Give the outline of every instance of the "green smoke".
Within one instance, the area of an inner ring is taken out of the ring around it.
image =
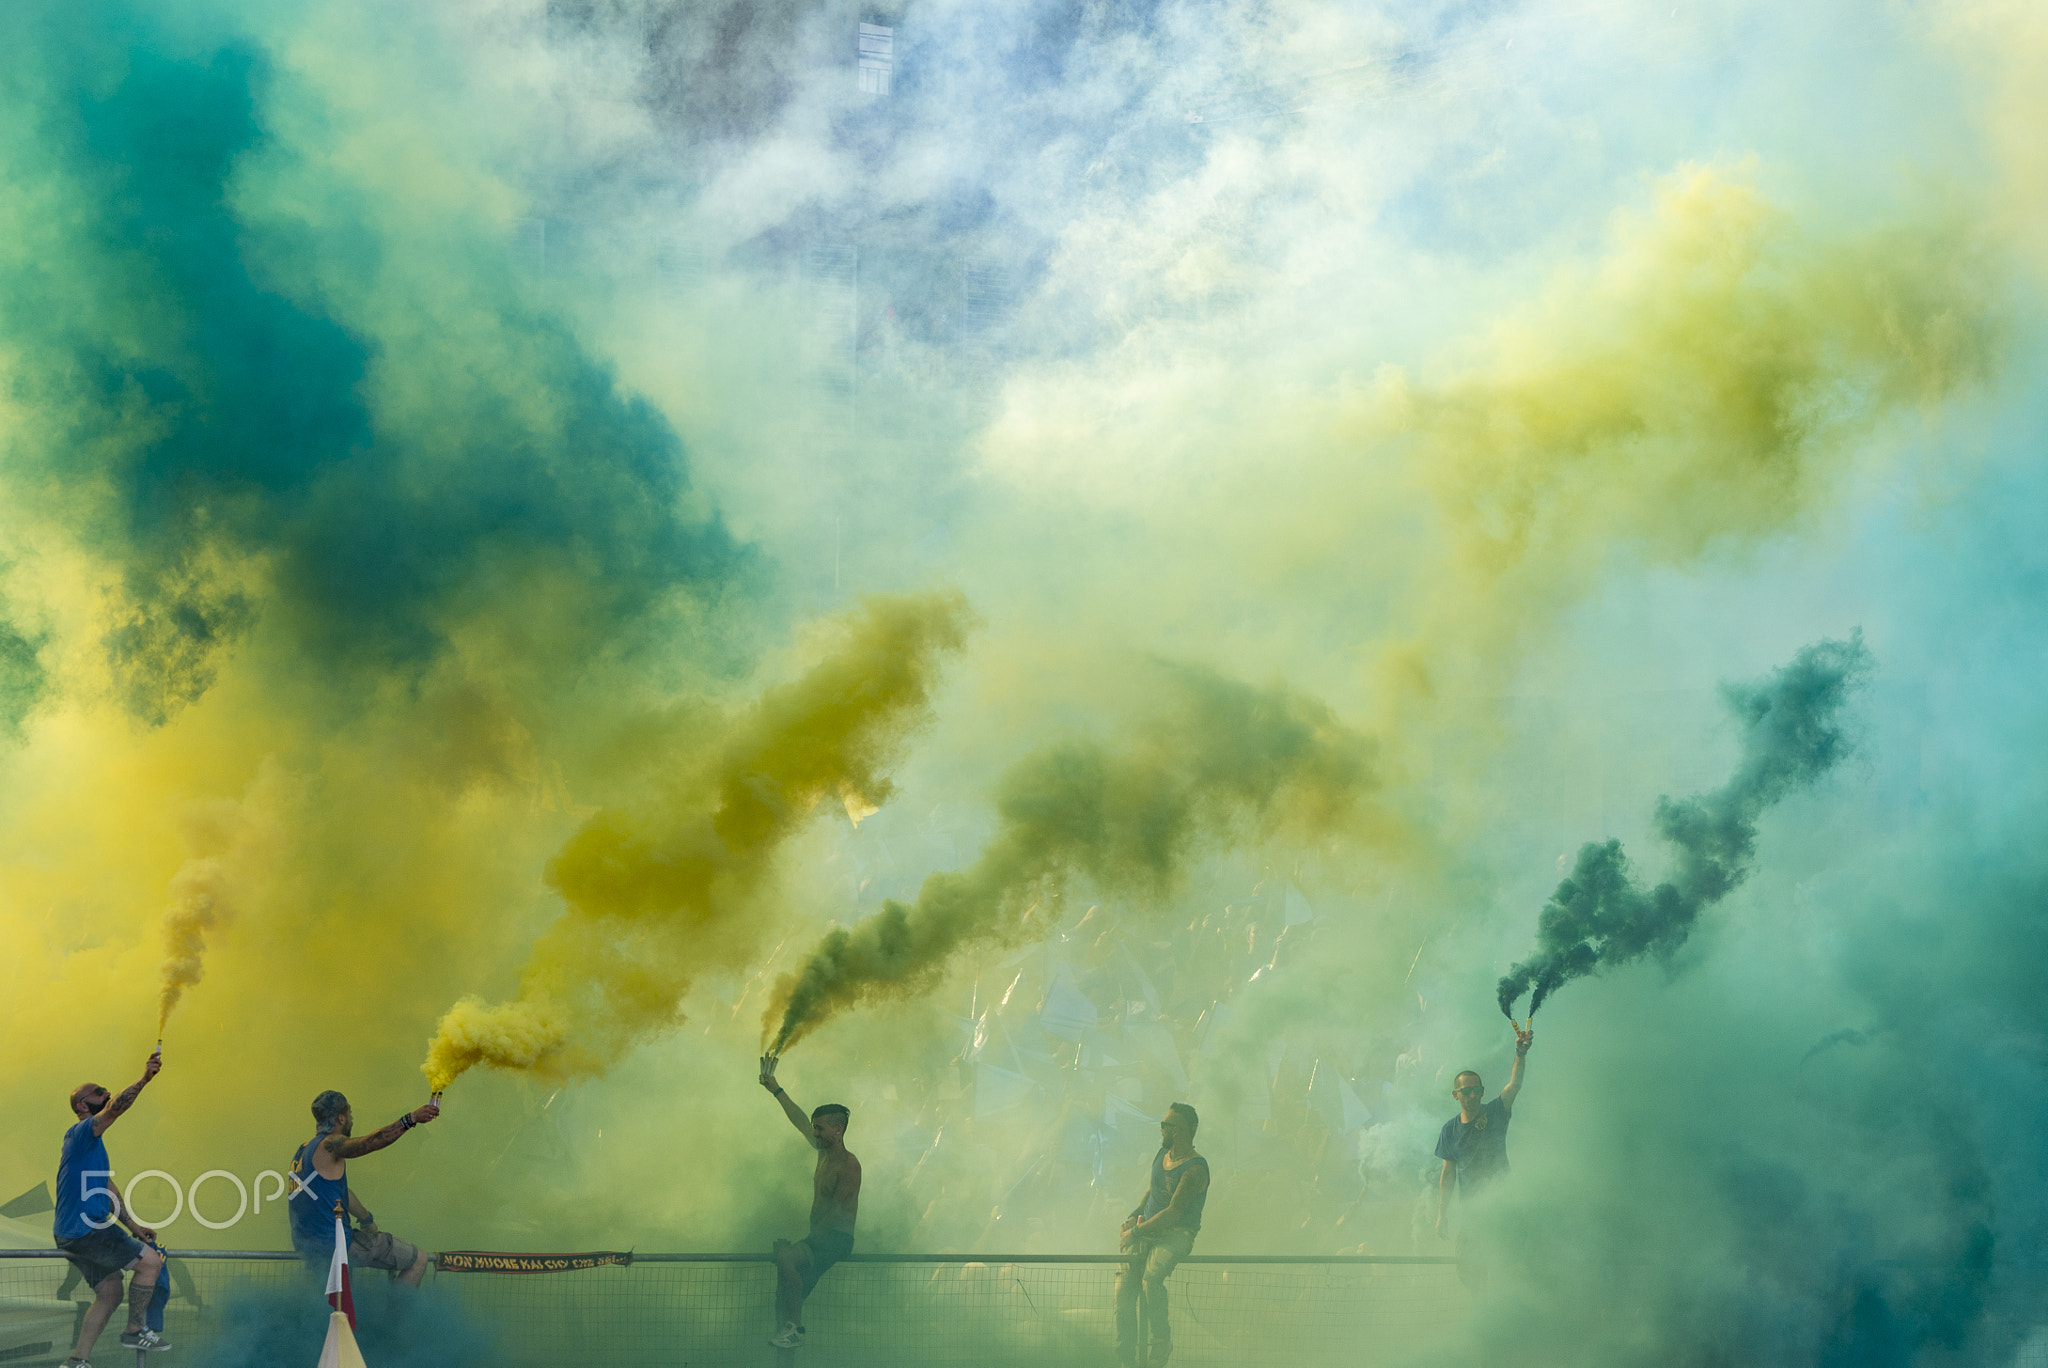
[[[1686,941],[1700,912],[1723,899],[1751,874],[1760,814],[1829,771],[1849,748],[1839,716],[1851,689],[1872,667],[1859,633],[1846,641],[1822,641],[1802,649],[1790,663],[1759,684],[1723,686],[1724,699],[1741,730],[1741,754],[1735,774],[1721,788],[1679,801],[1660,799],[1655,816],[1656,833],[1678,854],[1673,878],[1645,891],[1634,879],[1619,840],[1582,846],[1572,874],[1553,893],[1539,916],[1537,954],[1517,965],[1499,982],[1498,999],[1502,1014],[1512,1019],[1514,1002],[1526,991],[1531,1018],[1552,991],[1571,980],[1648,956],[1667,959]]]
[[[646,645],[649,627],[683,600],[715,597],[742,572],[744,556],[692,495],[683,446],[669,425],[524,295],[498,242],[479,223],[459,227],[439,245],[443,297],[393,294],[382,279],[408,246],[358,206],[347,230],[289,183],[299,171],[274,130],[277,76],[268,53],[229,38],[195,51],[145,7],[101,6],[87,25],[68,6],[12,5],[0,25],[9,93],[0,145],[0,313],[7,321],[7,397],[22,417],[10,430],[7,474],[20,516],[66,531],[117,574],[101,635],[115,689],[138,718],[160,724],[208,692],[228,655],[263,621],[309,666],[366,683],[388,673],[417,679],[463,630],[529,615],[561,665]],[[529,595],[522,610],[497,590],[514,583]]]
[[[914,905],[889,900],[871,919],[828,933],[796,972],[780,984],[763,1023],[769,1052],[779,1054],[828,1018],[857,1005],[915,994],[933,984],[965,948],[1047,934],[1059,919],[1050,901],[1076,878],[1105,895],[1157,901],[1176,891],[1188,862],[1208,850],[1285,836],[1308,844],[1328,835],[1356,831],[1366,822],[1374,781],[1370,745],[1315,700],[1282,689],[1258,690],[1194,667],[1161,664],[1164,702],[1128,739],[1115,743],[1079,739],[1049,747],[1013,764],[997,786],[998,829],[972,867],[927,877]]]

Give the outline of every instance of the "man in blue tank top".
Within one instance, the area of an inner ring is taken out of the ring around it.
[[[438,1104],[431,1101],[362,1139],[352,1137],[353,1114],[346,1096],[329,1089],[313,1099],[312,1113],[318,1129],[314,1137],[299,1148],[292,1159],[288,1213],[293,1244],[310,1269],[327,1269],[335,1246],[334,1222],[337,1203],[348,1235],[348,1260],[351,1267],[383,1269],[395,1280],[417,1287],[426,1272],[427,1255],[418,1247],[379,1229],[374,1217],[349,1187],[345,1162],[386,1148],[413,1127],[431,1122],[439,1115]]]
[[[144,1324],[163,1262],[161,1254],[141,1242],[155,1240],[155,1232],[134,1219],[117,1192],[111,1163],[102,1137],[162,1068],[159,1055],[150,1055],[141,1078],[116,1097],[98,1084],[82,1084],[69,1097],[76,1122],[64,1134],[57,1177],[54,1232],[56,1244],[94,1293],[94,1301],[85,1312],[71,1356],[64,1361],[65,1368],[89,1368],[88,1355],[122,1295],[122,1271],[132,1270],[126,1329],[119,1339],[124,1348],[151,1350],[170,1349],[170,1343]]]
[[[1150,1368],[1161,1368],[1171,1355],[1171,1336],[1165,1280],[1177,1263],[1188,1255],[1200,1226],[1210,1182],[1209,1162],[1192,1145],[1200,1121],[1192,1105],[1175,1101],[1161,1120],[1162,1145],[1154,1159],[1147,1193],[1122,1226],[1121,1251],[1136,1256],[1119,1267],[1116,1282],[1117,1360],[1128,1367],[1137,1364],[1137,1303],[1142,1289],[1147,1315]]]

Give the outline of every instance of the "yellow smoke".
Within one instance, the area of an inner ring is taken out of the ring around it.
[[[999,829],[972,867],[927,878],[914,905],[889,900],[872,918],[828,933],[797,970],[780,980],[763,1021],[763,1042],[778,1055],[837,1013],[874,1001],[910,996],[932,986],[964,948],[1046,934],[1060,919],[1051,904],[1074,878],[1099,892],[1154,902],[1175,893],[1188,862],[1211,850],[1274,838],[1307,845],[1336,834],[1393,841],[1399,824],[1370,802],[1375,784],[1370,745],[1317,701],[1283,689],[1254,689],[1186,665],[1158,667],[1164,678],[1158,711],[1115,744],[1080,739],[1045,748],[1013,765],[998,786]]]
[[[2039,76],[2048,59],[2048,12],[2030,0],[1956,0],[1931,15],[1936,30],[1967,73],[1965,82],[1997,169],[1985,215],[2019,255],[2038,273],[2048,273],[2048,146],[2038,132],[2048,117],[2048,95]]]
[[[1392,758],[1388,777],[1412,781],[1429,754],[1450,755],[1490,739],[1492,699],[1529,650],[1616,560],[1687,565],[1753,545],[1806,519],[1868,437],[1887,418],[1940,403],[1989,373],[2000,333],[1983,252],[1958,221],[1942,218],[1843,234],[1815,231],[1769,200],[1741,167],[1688,167],[1662,180],[1647,208],[1618,214],[1609,251],[1592,265],[1559,270],[1546,289],[1426,377],[1389,370],[1362,393],[1325,408],[1322,436],[1283,460],[1301,477],[1274,478],[1262,443],[1248,484],[1226,484],[1233,508],[1185,509],[1204,532],[1237,523],[1286,556],[1320,558],[1324,572],[1375,554],[1362,529],[1386,518],[1382,505],[1412,509],[1427,532],[1386,565],[1391,610],[1370,650],[1376,749]],[[1079,743],[1029,758],[1009,771],[997,800],[1003,826],[973,867],[930,876],[914,904],[887,902],[873,918],[829,934],[781,988],[764,1024],[764,1043],[778,1052],[848,1006],[931,987],[963,945],[1035,935],[1056,919],[1022,917],[1041,889],[1078,874],[1104,891],[1159,896],[1158,868],[1110,854],[1143,821],[1170,833],[1166,866],[1231,845],[1244,825],[1202,814],[1265,814],[1273,794],[1243,787],[1232,763],[1265,763],[1219,714],[1178,716],[1172,755]],[[1124,408],[1157,399],[1146,446],[1163,444],[1188,393],[1144,375],[1144,392],[1113,370],[1096,378],[1058,369],[1059,398],[1026,382],[1016,396],[1034,412],[995,427],[998,460],[1012,472],[1057,455],[1002,444],[1073,438],[1068,422],[1109,435],[1136,432]],[[1299,437],[1298,414],[1268,428]],[[1227,555],[1214,563],[1228,576],[1245,564]]]
[[[515,1000],[497,1005],[466,997],[443,1017],[422,1069],[436,1092],[477,1064],[562,1077],[601,1075],[635,1043],[679,1023],[681,998],[706,965],[737,962],[753,947],[758,899],[780,848],[823,797],[839,798],[851,813],[883,803],[894,790],[885,772],[909,732],[927,719],[942,659],[962,646],[969,613],[958,595],[872,597],[833,632],[821,658],[792,683],[770,690],[732,726],[701,772],[679,777],[662,801],[645,810],[607,809],[586,821],[547,866],[547,880],[566,903],[564,914],[535,944]]]
[[[161,926],[165,955],[161,971],[158,1028],[159,1037],[185,991],[203,980],[208,936],[239,916],[255,890],[253,886],[270,872],[282,837],[274,815],[283,784],[281,769],[265,762],[241,802],[216,801],[192,804],[184,815],[188,842],[198,852],[173,875]]]
[[[188,862],[171,881],[171,900],[162,920],[166,952],[159,998],[158,1031],[162,1032],[185,989],[202,981],[207,934],[216,928],[226,914],[226,877],[218,858],[204,857]]]
[[[1595,267],[1561,270],[1544,295],[1495,327],[1466,366],[1430,382],[1391,372],[1376,385],[1365,426],[1368,441],[1409,446],[1408,460],[1443,516],[1442,546],[1421,577],[1411,632],[1381,649],[1392,703],[1445,690],[1492,692],[1525,649],[1616,560],[1684,565],[1748,547],[1807,520],[1884,419],[1937,405],[1989,374],[2001,334],[1984,247],[1955,214],[1843,234],[1815,231],[1766,198],[1740,168],[1687,167],[1662,180],[1648,209],[1618,213],[1611,249]]]

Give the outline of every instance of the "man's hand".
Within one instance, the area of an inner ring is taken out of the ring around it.
[[[1533,1025],[1515,1025],[1511,1020],[1516,1038],[1515,1055],[1508,1082],[1502,1089],[1499,1101],[1511,1113],[1522,1086],[1527,1053],[1533,1042]]]
[[[143,1073],[143,1082],[146,1083],[154,1078],[161,1070],[162,1064],[160,1054],[152,1053],[147,1059]]]
[[[821,1148],[811,1120],[797,1103],[782,1088],[774,1075],[778,1057],[771,1055],[760,1056],[759,1081],[762,1087],[773,1095],[788,1120],[813,1148]]]
[[[131,1219],[127,1224],[132,1234],[139,1240],[146,1243],[153,1244],[157,1241],[157,1232],[153,1229]]]
[[[421,1125],[431,1122],[439,1116],[439,1103],[431,1102],[416,1109],[410,1114],[413,1121],[416,1125]]]

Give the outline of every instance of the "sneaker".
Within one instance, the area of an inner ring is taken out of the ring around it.
[[[143,1350],[170,1349],[170,1343],[156,1332],[147,1329],[126,1331],[120,1336],[119,1343],[123,1348]]]
[[[58,1368],[93,1368],[89,1361],[73,1356],[62,1361]]]
[[[805,1331],[793,1322],[784,1325],[769,1341],[771,1346],[781,1349],[793,1349],[801,1347],[805,1340]]]

